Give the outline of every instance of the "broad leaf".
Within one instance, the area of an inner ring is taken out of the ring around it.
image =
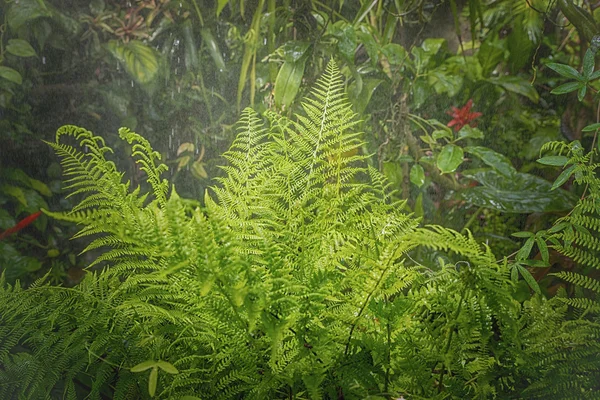
[[[5,21],[8,22],[9,27],[14,31],[18,30],[22,25],[41,17],[52,17],[52,12],[48,9],[43,0],[20,0],[11,2],[10,6],[6,15]]]
[[[291,104],[296,96],[300,86],[304,72],[306,58],[302,58],[300,61],[294,62],[285,61],[277,76],[274,89],[275,93],[274,96],[275,104],[278,108],[287,107]]]
[[[501,76],[503,77],[490,79],[488,81],[496,85],[500,86],[506,90],[526,97],[534,103],[538,103],[539,99],[539,95],[537,91],[533,85],[529,81],[519,77],[515,76]]]
[[[468,146],[470,147],[465,147],[465,151],[477,157],[487,165],[491,167],[503,175],[507,177],[511,176],[517,172],[508,158],[502,154],[496,152],[488,148],[481,146]]]
[[[31,45],[27,41],[20,39],[10,39],[7,44],[6,49],[11,54],[21,57],[32,57],[37,55],[35,51]]]
[[[126,44],[119,43],[113,40],[108,43],[108,48],[115,58],[124,64],[126,70],[133,79],[142,84],[149,83],[156,77],[158,70],[158,60],[155,51],[151,48],[139,41],[133,40]]]
[[[443,147],[440,153],[437,158],[437,165],[442,173],[447,173],[454,172],[462,162],[464,157],[464,153],[462,148],[452,144],[450,144]]]
[[[560,212],[571,209],[576,203],[578,197],[564,190],[551,191],[551,183],[541,178],[525,173],[516,173],[509,179],[495,170],[486,170],[464,175],[478,181],[482,185],[463,190],[457,195],[462,199],[471,204],[504,212],[515,213],[554,212]]]
[[[425,182],[425,175],[424,170],[422,166],[418,164],[414,164],[411,169],[410,172],[410,181],[419,188],[422,187]]]
[[[19,72],[11,68],[4,66],[0,66],[0,77],[7,80],[17,84],[22,84],[22,78]]]

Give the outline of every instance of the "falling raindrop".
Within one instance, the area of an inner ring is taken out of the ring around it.
[[[131,85],[132,89],[134,86],[134,82],[135,81],[131,80]]]
[[[42,56],[42,64],[44,64],[45,66],[46,62],[46,57],[44,56]]]

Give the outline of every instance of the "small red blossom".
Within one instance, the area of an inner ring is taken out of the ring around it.
[[[0,240],[1,240],[19,231],[34,222],[38,217],[42,215],[42,211],[38,211],[28,216],[19,222],[14,226],[0,233]]]
[[[454,118],[446,125],[449,127],[454,127],[455,132],[459,130],[466,125],[471,125],[469,126],[475,127],[477,124],[474,120],[483,114],[479,112],[470,112],[473,105],[473,100],[469,98],[469,100],[463,108],[451,107],[453,110],[446,113]]]

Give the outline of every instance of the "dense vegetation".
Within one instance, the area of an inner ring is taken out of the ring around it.
[[[134,3],[21,0],[2,4],[5,19],[0,30],[0,123],[5,145],[0,168],[0,398],[171,398],[175,399],[250,398],[415,398],[598,398],[600,394],[600,214],[598,73],[594,63],[600,46],[594,7],[569,0],[430,2],[276,2],[272,0],[206,2],[138,1]],[[569,31],[555,28],[572,23]]]

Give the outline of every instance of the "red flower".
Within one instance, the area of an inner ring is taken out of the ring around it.
[[[0,233],[0,240],[4,239],[4,238],[9,236],[14,233],[15,233],[29,225],[35,221],[42,213],[43,212],[39,211],[28,216],[19,222],[14,226]]]
[[[463,108],[451,107],[453,110],[446,113],[454,118],[446,126],[450,127],[454,126],[454,131],[459,131],[463,126],[468,125],[475,127],[477,122],[471,122],[483,114],[479,112],[470,112],[473,105],[473,100],[469,98],[469,100]]]

